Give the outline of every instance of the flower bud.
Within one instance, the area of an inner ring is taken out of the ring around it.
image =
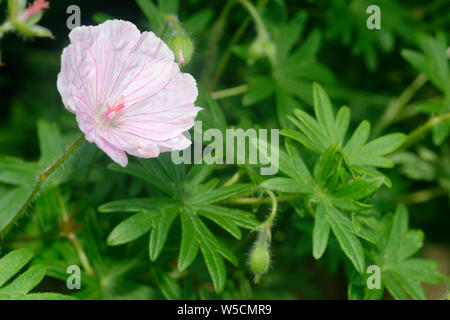
[[[43,15],[44,10],[50,9],[50,4],[45,0],[36,0],[27,7],[26,6],[26,0],[9,0],[8,3],[8,8],[10,24],[16,30],[25,36],[32,37],[46,37],[53,38],[51,31],[37,24],[39,22]]]
[[[276,54],[276,48],[275,44],[270,40],[271,39],[259,37],[250,45],[248,54],[249,56],[249,64],[253,64],[255,61],[263,58],[266,57],[273,63],[275,62]]]
[[[168,44],[169,48],[174,52],[176,60],[180,65],[188,64],[192,57],[194,49],[192,40],[186,35],[178,33],[169,39]]]
[[[267,247],[263,245],[257,245],[259,246],[255,247],[250,257],[250,267],[255,276],[255,283],[258,283],[261,276],[267,272],[269,268],[270,264],[270,255],[269,251]]]

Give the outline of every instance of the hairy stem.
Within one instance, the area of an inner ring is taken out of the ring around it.
[[[39,174],[38,179],[35,185],[30,194],[9,224],[0,232],[0,236],[4,235],[15,222],[20,218],[27,208],[34,200],[38,193],[41,187],[47,180],[52,173],[64,163],[85,140],[84,133],[54,162],[51,166]]]

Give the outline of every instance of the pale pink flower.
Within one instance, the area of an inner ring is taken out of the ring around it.
[[[140,32],[133,23],[120,20],[112,20],[97,26],[84,26],[73,29],[69,35],[71,44],[63,50],[61,71],[58,76],[57,85],[65,107],[76,115],[77,122],[89,142],[93,142],[116,162],[125,167],[128,162],[126,153],[144,158],[155,158],[162,152],[186,149],[192,142],[182,134],[193,126],[195,118],[201,108],[193,106],[198,94],[196,83],[193,77],[186,73],[182,73],[174,60],[174,55],[164,42],[151,32]]]

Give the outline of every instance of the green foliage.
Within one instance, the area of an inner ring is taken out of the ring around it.
[[[73,139],[73,135],[66,136],[62,136],[59,129],[56,124],[42,120],[38,122],[38,132],[40,151],[41,155],[38,162],[26,162],[19,158],[11,157],[0,157],[0,182],[14,186],[4,196],[0,198],[0,235],[4,234],[15,223],[26,208],[28,199],[33,195],[33,182],[38,183],[40,173],[49,167],[62,154],[69,139]],[[57,170],[50,183],[56,185],[68,180],[71,174],[71,168],[66,166],[66,171]]]
[[[134,240],[151,230],[149,244],[149,256],[151,261],[155,261],[162,251],[172,224],[178,216],[181,220],[181,241],[177,265],[179,271],[183,271],[193,263],[199,251],[201,252],[217,292],[222,291],[225,285],[226,273],[223,257],[236,266],[238,262],[234,254],[219,241],[199,217],[203,217],[215,223],[237,239],[242,237],[239,227],[250,229],[255,228],[259,223],[251,213],[236,209],[228,208],[215,204],[248,190],[249,185],[243,184],[237,184],[233,186],[217,188],[218,180],[214,179],[204,182],[207,177],[212,173],[213,165],[194,165],[186,175],[184,165],[174,165],[169,155],[163,155],[157,159],[141,160],[139,164],[131,163],[125,168],[112,164],[111,169],[133,175],[146,181],[162,191],[168,197],[129,199],[116,201],[105,204],[98,209],[102,212],[139,212],[122,222],[112,231],[107,240],[109,245],[120,245]]]
[[[438,33],[435,38],[422,34],[418,35],[418,43],[423,53],[411,50],[405,49],[401,52],[403,57],[418,70],[424,73],[430,80],[444,95],[438,99],[428,102],[423,102],[417,105],[417,109],[422,112],[430,114],[441,115],[450,112],[450,71],[447,54],[448,50],[447,42],[443,33]],[[450,120],[437,125],[433,129],[433,142],[438,145],[445,141],[450,133]]]
[[[71,299],[71,296],[66,296],[56,293],[30,293],[41,281],[44,277],[46,273],[46,268],[42,265],[34,265],[8,283],[21,269],[29,263],[33,256],[33,254],[31,250],[24,248],[13,251],[1,258],[0,259],[0,300],[64,300]]]
[[[376,228],[378,236],[376,244],[376,248],[370,251],[371,260],[381,268],[381,289],[375,289],[361,288],[366,285],[361,277],[356,278],[349,288],[351,298],[379,299],[382,295],[384,287],[396,299],[404,300],[409,298],[420,300],[426,299],[426,296],[421,286],[421,282],[434,283],[438,283],[442,281],[442,277],[438,271],[436,262],[427,259],[411,257],[423,246],[423,240],[424,236],[422,231],[418,230],[409,229],[408,222],[408,212],[404,206],[399,205],[394,215],[390,214],[385,215]],[[359,281],[359,287],[353,288]]]
[[[77,122],[64,108],[54,82],[61,67],[59,49],[68,45],[67,32],[54,17],[66,15],[64,1],[52,2],[49,14],[44,15],[43,24],[59,32],[57,41],[51,47],[46,40],[27,41],[3,35],[14,30],[27,38],[52,35],[36,24],[43,17],[42,11],[23,21],[24,1],[0,1],[4,14],[0,30],[2,45],[0,85],[2,99],[0,138],[0,248],[7,254],[0,258],[0,299],[343,299],[410,299],[443,298],[448,275],[439,258],[448,254],[448,210],[450,191],[450,86],[448,16],[444,1],[379,1],[357,0],[333,1],[273,1],[135,0],[136,6],[102,1],[82,4],[83,15],[98,24],[111,19],[131,20],[142,31],[153,31],[176,51],[185,50],[192,60],[181,68],[197,80],[199,95],[195,105],[203,108],[196,118],[202,125],[191,130],[191,137],[213,128],[224,134],[229,129],[280,129],[278,172],[271,176],[261,175],[259,169],[278,144],[249,139],[259,156],[259,164],[174,164],[168,152],[155,159],[140,159],[130,156],[127,168],[112,163],[95,145],[82,142]],[[67,267],[73,265],[81,267],[81,289],[66,291]],[[381,10],[381,30],[371,30],[366,27],[368,5],[378,5]],[[380,289],[372,289],[368,286],[377,267],[380,271]],[[190,44],[173,43],[181,34]],[[347,284],[347,296],[342,294],[341,284]],[[424,283],[434,284],[431,291],[422,287]],[[70,296],[42,291],[70,292]],[[193,148],[208,149],[195,142]],[[428,259],[437,250],[436,261]]]

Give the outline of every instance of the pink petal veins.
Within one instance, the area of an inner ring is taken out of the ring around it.
[[[57,81],[57,87],[65,106],[70,112],[75,113],[78,125],[85,134],[88,141],[95,143],[116,162],[123,166],[127,165],[126,153],[144,158],[157,157],[160,153],[184,149],[190,145],[190,141],[182,134],[193,126],[195,118],[201,109],[194,106],[198,93],[196,82],[192,76],[181,72],[174,60],[174,55],[164,42],[151,32],[140,32],[133,23],[120,20],[112,20],[97,26],[84,26],[76,28],[69,33],[70,45],[63,50],[61,68]]]

